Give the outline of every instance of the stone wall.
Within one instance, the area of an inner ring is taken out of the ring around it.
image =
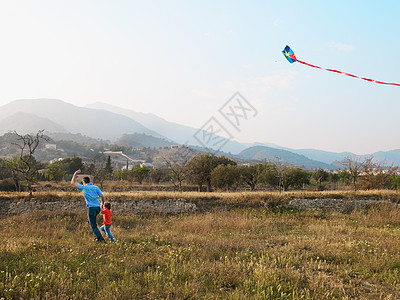
[[[116,214],[133,214],[154,213],[169,214],[192,213],[216,208],[216,205],[207,206],[207,201],[201,201],[202,205],[198,206],[195,203],[189,202],[185,199],[146,199],[142,200],[128,199],[109,199],[112,205],[112,211]],[[52,200],[36,199],[18,199],[0,198],[0,215],[18,215],[29,212],[40,211],[86,211],[85,199],[79,197],[74,199],[62,199],[60,198]],[[377,199],[344,199],[319,198],[315,199],[295,199],[283,205],[288,207],[292,207],[297,209],[334,210],[344,212],[348,212],[358,208],[384,204],[398,207],[398,204],[394,203],[389,200],[385,201]],[[230,208],[229,206],[223,205],[218,208],[225,210]]]
[[[153,200],[149,199],[141,200],[109,200],[112,205],[112,211],[116,214],[131,214],[154,213],[172,214],[187,213],[192,213],[198,210],[197,206],[193,203],[188,202],[184,199],[167,199]],[[29,200],[22,200],[0,199],[0,215],[18,215],[29,212],[38,211],[79,211],[86,210],[85,200],[70,199],[66,199],[54,201],[45,201],[32,198]]]

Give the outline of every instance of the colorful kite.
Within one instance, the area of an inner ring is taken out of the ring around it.
[[[356,76],[351,74],[336,70],[332,69],[327,69],[323,68],[298,60],[295,55],[291,48],[287,45],[282,52],[286,58],[290,63],[298,62],[305,65],[315,68],[333,72],[364,80],[371,82],[380,84],[391,85],[400,86],[400,84],[394,83],[389,83],[361,77]]]

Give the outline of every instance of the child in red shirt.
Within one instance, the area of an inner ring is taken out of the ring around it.
[[[111,209],[111,204],[108,202],[105,203],[105,204],[101,206],[102,211],[101,212],[103,215],[104,225],[101,226],[100,229],[102,231],[108,236],[111,242],[114,242],[115,240],[110,231],[111,223],[111,218],[113,215],[113,214],[110,209]]]

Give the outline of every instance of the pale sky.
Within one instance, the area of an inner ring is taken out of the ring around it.
[[[400,148],[400,139],[397,135],[400,124],[400,87],[379,85],[295,63],[291,65],[287,62],[281,52],[286,45],[290,46],[300,60],[323,67],[335,69],[376,80],[400,83],[400,62],[396,55],[399,47],[400,1],[336,1],[286,1],[162,0],[126,1],[116,0],[42,1],[0,0],[0,106],[17,99],[55,98],[80,106],[100,101],[141,112],[153,113],[170,121],[199,128],[213,116],[220,118],[217,111],[238,90],[259,113],[241,125],[240,132],[231,130],[235,140],[242,142],[265,142],[293,148],[312,148],[336,152],[347,151],[363,154]]]

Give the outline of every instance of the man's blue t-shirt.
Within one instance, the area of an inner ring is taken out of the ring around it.
[[[91,183],[89,183],[85,185],[79,184],[78,183],[77,188],[82,191],[87,204],[87,207],[100,207],[100,202],[98,198],[99,197],[103,196],[103,195],[99,187],[96,186]]]

